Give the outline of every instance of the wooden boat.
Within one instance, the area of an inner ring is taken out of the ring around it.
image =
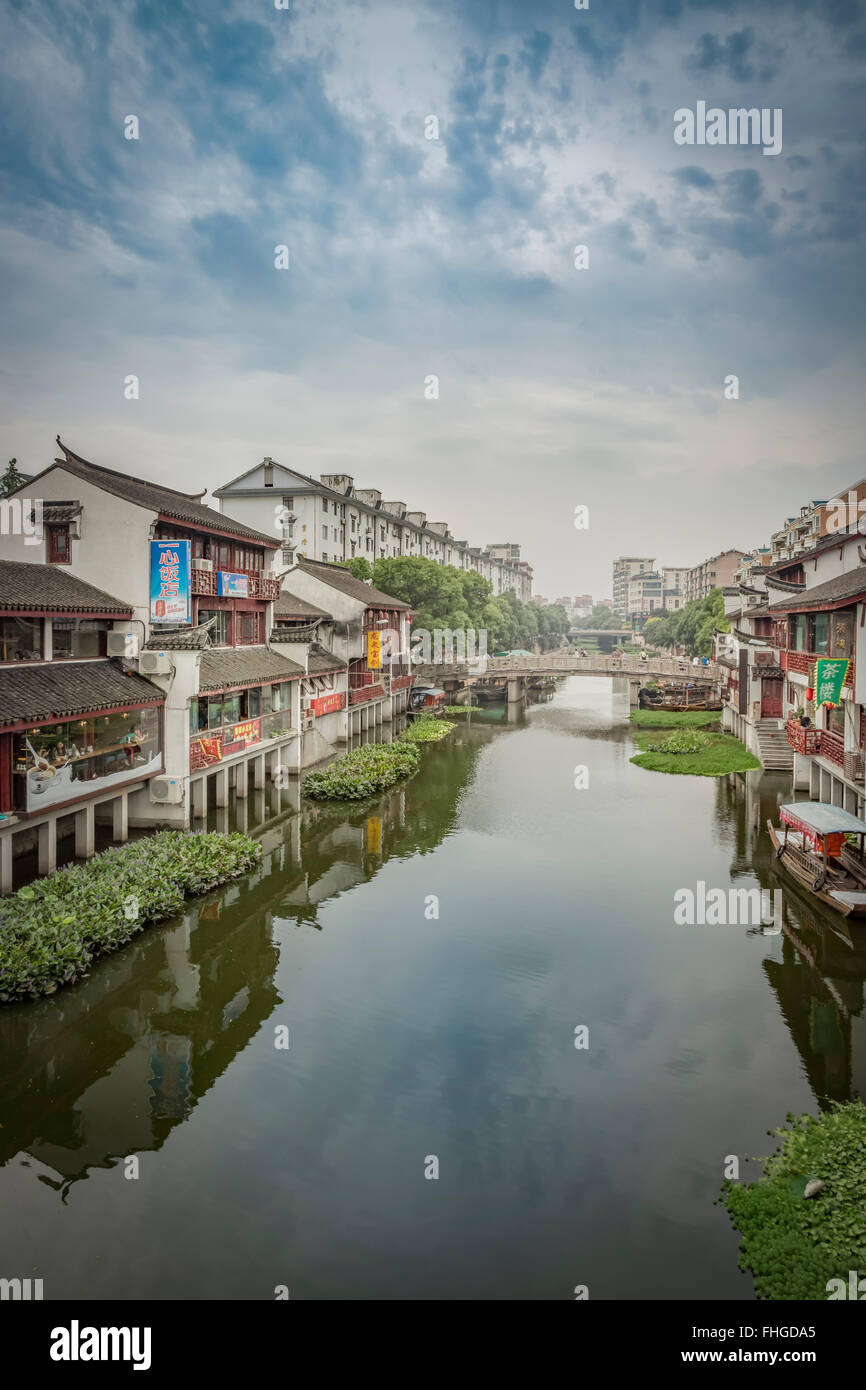
[[[780,807],[780,828],[767,821],[770,836],[779,864],[814,898],[847,917],[866,917],[866,863],[863,856],[866,822],[830,803],[804,801]],[[853,852],[845,838],[849,835],[858,835],[860,850],[858,865],[862,866],[860,873],[852,873]]]
[[[443,714],[447,701],[446,693],[443,689],[435,687],[421,687],[415,686],[410,693],[408,714],[428,714],[439,715]]]

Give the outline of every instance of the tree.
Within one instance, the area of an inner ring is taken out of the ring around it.
[[[371,566],[365,557],[357,557],[348,560],[338,561],[339,565],[348,569],[356,579],[367,581],[372,579],[373,571]]]
[[[591,614],[587,617],[576,621],[573,626],[578,629],[588,630],[620,628],[624,625],[621,617],[613,610],[601,605],[594,605]]]
[[[9,462],[5,471],[0,478],[0,496],[8,496],[24,485],[25,480],[18,470],[16,458],[12,458]]]

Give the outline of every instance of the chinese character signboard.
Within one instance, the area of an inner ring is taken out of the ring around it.
[[[238,598],[247,598],[249,594],[249,577],[245,574],[220,571],[217,574],[217,590],[218,596]]]
[[[150,623],[187,624],[191,623],[190,541],[150,541]]]
[[[257,743],[261,737],[261,723],[259,719],[252,719],[233,726],[232,743],[242,743],[246,746]]]
[[[816,704],[834,706],[840,703],[842,690],[849,663],[849,659],[829,659],[821,658],[816,661],[815,674],[813,680]]]
[[[369,669],[379,669],[382,665],[382,641],[381,632],[371,632],[367,633],[367,665]]]
[[[341,692],[334,692],[334,693],[314,699],[311,703],[311,707],[312,713],[316,716],[324,715],[332,712],[339,711],[343,706],[343,696]]]

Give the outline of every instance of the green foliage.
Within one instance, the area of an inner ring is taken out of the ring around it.
[[[647,620],[642,633],[647,641],[658,647],[683,646],[690,656],[712,656],[714,628],[724,632],[730,631],[730,624],[724,617],[724,603],[721,589],[716,588],[704,599],[691,601],[680,610]]]
[[[391,786],[402,777],[410,776],[417,770],[419,758],[418,749],[404,740],[398,740],[391,744],[370,744],[362,746],[336,760],[325,768],[307,773],[303,781],[303,794],[315,800],[339,800],[360,801],[373,796]]]
[[[752,1185],[724,1181],[720,1198],[741,1236],[739,1268],[753,1273],[757,1298],[775,1300],[827,1300],[830,1279],[842,1279],[847,1287],[850,1269],[866,1274],[866,1106],[860,1101],[832,1103],[832,1109],[818,1117],[788,1114],[786,1124],[773,1132],[783,1141],[763,1163],[764,1177]],[[809,1178],[823,1179],[825,1186],[814,1198],[801,1195]]]
[[[708,776],[721,776],[734,771],[744,771],[761,768],[761,764],[737,739],[720,733],[701,734],[692,728],[672,737],[700,738],[705,741],[697,752],[663,748],[666,740],[660,741],[648,731],[638,731],[635,736],[640,751],[630,759],[632,763],[647,770],[668,773]]]
[[[575,622],[572,626],[577,629],[619,629],[626,626],[619,614],[605,606],[595,604],[590,615]]]
[[[635,710],[630,713],[630,721],[639,727],[648,728],[704,727],[719,724],[720,712],[691,710],[681,712],[666,710]]]
[[[413,719],[408,726],[400,736],[400,740],[412,744],[438,741],[447,735],[456,725],[433,715],[423,715]]]
[[[423,556],[379,558],[374,564],[372,575],[375,587],[411,605],[415,613],[412,627],[427,630],[488,630],[488,649],[525,647],[531,649],[537,641],[545,650],[559,645],[569,626],[565,610],[558,604],[540,608],[535,604],[522,604],[510,590],[494,598],[491,584],[475,571],[461,571],[452,566],[443,566]]]
[[[655,744],[656,751],[667,754],[682,755],[703,752],[711,743],[711,737],[697,729],[682,728]]]
[[[347,568],[356,579],[367,581],[371,580],[373,572],[372,567],[367,559],[363,557],[357,557],[346,560],[340,561],[337,563],[342,567]]]
[[[0,496],[8,496],[24,485],[25,480],[17,468],[17,458],[12,458],[9,462],[5,471],[0,478]]]
[[[87,862],[74,864],[19,890],[17,894],[0,902],[0,1001],[39,997],[83,977],[96,957],[115,950],[139,933],[147,924],[178,913],[186,895],[200,894],[247,871],[261,860],[261,846],[243,835],[165,831],[104,851]]]

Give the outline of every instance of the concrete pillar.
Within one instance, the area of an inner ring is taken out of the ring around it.
[[[0,894],[7,895],[13,891],[13,835],[11,831],[8,833],[0,836]]]
[[[128,838],[128,794],[124,791],[113,800],[112,807],[112,837],[115,842],[126,842]]]
[[[205,819],[207,812],[207,776],[206,774],[194,780],[191,784],[192,815],[194,819]]]
[[[508,703],[516,703],[524,699],[525,695],[525,678],[521,676],[510,676],[507,681],[507,686],[506,697]]]
[[[253,760],[254,770],[254,788],[261,791],[266,785],[266,758],[264,753],[260,753],[255,756]]]
[[[857,816],[857,811],[858,797],[856,789],[846,786],[844,793],[844,808],[851,814]]]
[[[87,859],[91,858],[95,851],[95,806],[91,802],[75,813],[75,857]]]
[[[228,769],[224,767],[218,770],[215,775],[216,791],[216,807],[226,807],[228,803]]]
[[[56,818],[53,817],[38,827],[38,870],[40,875],[52,874],[56,870],[57,860],[57,829]]]
[[[237,765],[235,777],[235,794],[237,798],[246,798],[248,791],[248,761],[245,759]]]

